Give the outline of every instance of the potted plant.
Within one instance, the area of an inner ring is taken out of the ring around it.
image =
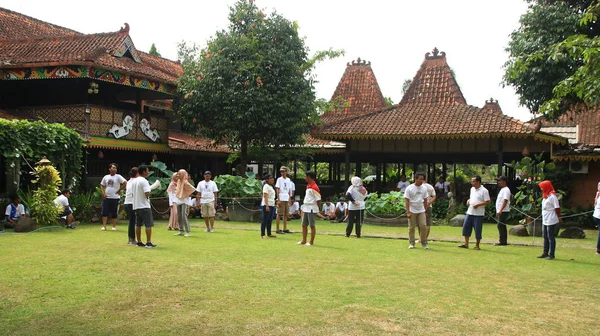
[[[392,191],[392,192],[379,195],[375,193],[368,195],[365,204],[365,223],[379,225],[383,225],[398,226],[407,225],[407,219],[405,215],[406,211],[405,206],[404,196],[402,192],[398,192]]]
[[[219,189],[219,198],[223,201],[223,205],[226,206],[228,215],[230,221],[251,222],[261,221],[255,215],[259,209],[262,191],[262,185],[261,181],[256,179],[254,172],[246,172],[246,177],[227,175],[219,175],[214,180]]]

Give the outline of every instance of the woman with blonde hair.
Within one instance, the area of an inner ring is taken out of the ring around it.
[[[174,173],[172,177],[171,181],[167,189],[168,199],[170,210],[170,214],[169,221],[168,230],[178,230],[179,228],[177,210],[175,203],[175,195],[177,188],[177,173]]]
[[[191,236],[188,216],[189,212],[189,208],[192,204],[191,195],[195,191],[195,187],[189,183],[190,177],[186,170],[182,169],[176,173],[176,191],[173,199],[177,210],[177,215],[179,227],[179,231],[175,236],[181,236],[185,235],[187,237]]]

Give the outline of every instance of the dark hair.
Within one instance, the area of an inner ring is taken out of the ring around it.
[[[136,177],[138,173],[138,169],[137,167],[133,167],[133,169],[132,167],[129,173],[129,176],[133,178],[134,177]]]
[[[17,194],[11,194],[10,197],[11,202],[15,202],[16,200],[20,198]]]
[[[415,172],[415,179],[418,179],[420,175],[421,176],[422,176],[424,180],[425,178],[426,180],[426,178],[425,174],[421,172],[417,172],[416,174]]]
[[[481,176],[477,175],[473,177],[474,179],[480,183],[482,183],[482,181]]]
[[[274,176],[270,174],[268,174],[264,176],[264,180],[267,180],[271,178],[274,178]]]
[[[309,177],[314,180],[316,180],[316,176],[315,172],[311,171],[307,171],[305,175],[308,177]]]
[[[108,166],[109,169],[113,166],[118,169],[118,165],[115,163],[110,163]]]
[[[143,175],[147,170],[148,172],[148,166],[144,165],[137,167],[138,173],[139,175]]]
[[[63,189],[65,190],[62,190],[61,194],[63,194],[63,195],[67,193],[71,193],[72,192],[68,189]]]

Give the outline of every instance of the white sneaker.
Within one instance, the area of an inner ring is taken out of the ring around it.
[[[205,232],[211,232],[210,229],[205,229]]]
[[[214,229],[210,229],[209,233],[210,232],[214,232]]]
[[[414,249],[415,248],[414,244],[410,244],[408,248],[410,249]]]
[[[188,237],[192,236],[191,235],[190,233],[187,233],[183,236]]]
[[[115,231],[117,230],[116,227],[111,227],[113,228],[110,230]]]
[[[181,232],[177,232],[179,233],[174,234],[174,236],[181,236],[185,235]]]
[[[308,247],[312,246],[312,244],[308,242],[304,245]]]
[[[99,230],[104,231],[106,231],[106,229],[107,228],[103,227]]]
[[[429,249],[428,245],[426,244],[424,245],[423,246],[424,249]]]
[[[305,244],[301,242],[297,242],[296,245],[303,245]]]

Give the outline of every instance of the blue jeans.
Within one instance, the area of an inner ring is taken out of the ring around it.
[[[472,233],[473,228],[474,228],[477,241],[482,239],[482,234],[483,216],[478,216],[466,214],[464,222],[463,221],[462,235],[466,237],[470,237]]]
[[[594,222],[598,225],[599,235],[598,233],[597,248],[597,252],[600,253],[600,219],[595,217],[593,217]]]
[[[556,231],[557,225],[555,224],[553,225],[542,225],[542,233],[544,240],[543,254],[548,256],[555,257],[556,239]]]
[[[270,236],[271,234],[271,230],[273,218],[273,214],[275,213],[275,207],[273,206],[269,206],[269,211],[266,211],[265,206],[263,206],[262,209],[262,213],[261,232],[261,236],[265,236],[265,232],[266,230],[266,235]]]
[[[128,227],[128,238],[134,241],[136,240],[135,233],[135,214],[133,210],[133,204],[124,204],[124,208],[128,217],[129,224]]]

